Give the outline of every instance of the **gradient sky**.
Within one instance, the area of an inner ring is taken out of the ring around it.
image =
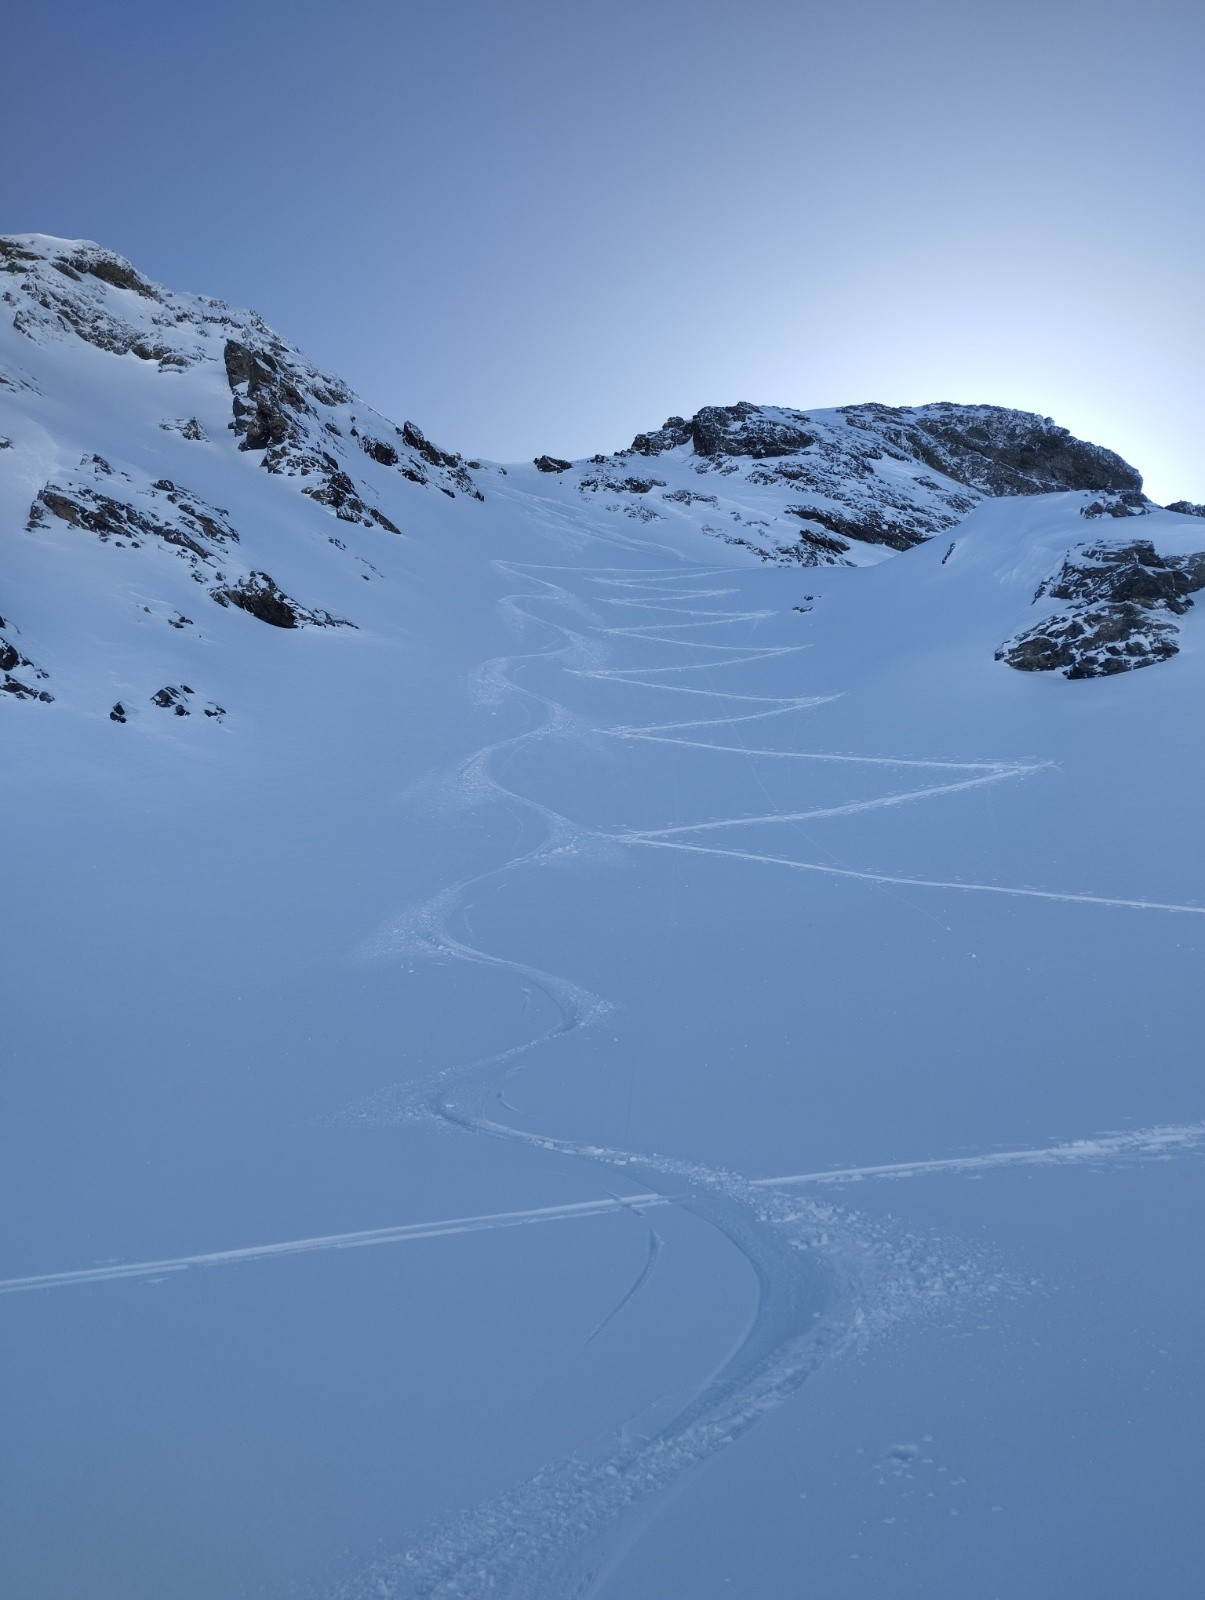
[[[503,460],[614,449],[671,413],[742,399],[807,407],[858,401],[986,400],[1039,411],[1133,459],[1156,498],[1205,498],[1205,10],[1197,0],[1013,0],[1006,6],[951,0],[592,1],[478,0],[154,4],[8,0],[0,81],[0,229],[97,238],[164,282],[256,307],[274,326],[395,419],[413,418],[443,445]]]

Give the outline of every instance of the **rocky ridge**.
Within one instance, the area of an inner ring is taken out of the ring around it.
[[[1050,419],[997,407],[941,403],[913,408],[868,404],[808,412],[743,403],[703,408],[691,418],[671,417],[657,430],[638,434],[627,449],[575,465],[546,455],[535,462],[540,471],[567,474],[583,494],[605,496],[614,508],[639,521],[653,520],[671,507],[711,506],[717,515],[703,519],[702,532],[748,548],[765,561],[806,565],[857,564],[873,556],[867,547],[903,551],[952,527],[987,497],[1082,490],[1141,497],[1142,476],[1115,453],[1077,439]],[[691,483],[669,483],[666,467]],[[749,518],[747,501],[756,500],[759,514]]]
[[[46,418],[74,398],[63,386],[64,374],[109,373],[121,388],[165,399],[154,428],[196,450],[197,479],[240,481],[229,451],[251,460],[300,502],[280,501],[281,514],[311,503],[334,521],[392,537],[404,533],[407,517],[421,517],[424,494],[481,501],[483,494],[464,459],[431,443],[413,421],[397,426],[366,405],[342,381],[321,371],[256,315],[203,296],[175,293],[148,279],[122,257],[91,242],[21,235],[0,238],[0,395],[28,427],[6,425],[0,437],[10,484],[29,480],[34,488],[20,515],[23,531],[36,538],[67,531],[86,536],[140,564],[127,581],[161,586],[152,565],[174,556],[215,603],[279,628],[352,626],[320,604],[294,599],[267,569],[280,558],[258,549],[260,535],[193,481],[187,463],[157,446],[131,411],[117,449],[94,449],[91,426],[76,435],[75,453],[64,436],[39,484],[39,463],[45,455]],[[0,647],[0,686],[14,698],[53,700],[41,683],[49,674],[7,635]],[[373,564],[332,532],[326,541],[333,561],[356,561],[367,576]],[[176,630],[194,627],[191,606],[178,602],[161,609]],[[172,414],[182,393],[204,401],[190,415]],[[171,459],[166,473],[146,464]]]

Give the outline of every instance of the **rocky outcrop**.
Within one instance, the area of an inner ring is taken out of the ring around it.
[[[545,454],[535,458],[533,463],[538,470],[544,473],[560,473],[570,470],[572,462]]]
[[[46,250],[35,249],[18,237],[0,237],[0,270],[23,291],[19,300],[8,291],[16,307],[12,321],[17,331],[33,339],[71,333],[103,351],[157,362],[162,370],[181,370],[200,358],[200,352],[164,335],[175,319],[167,310],[171,296],[138,273],[127,260],[96,245],[48,241]],[[133,297],[128,316],[111,302],[107,289],[118,289]],[[217,308],[219,302],[203,302]]]
[[[1106,517],[1117,519],[1146,515],[1156,508],[1139,490],[1123,490],[1108,493],[1081,508],[1080,515],[1089,520]]]
[[[49,674],[23,653],[4,634],[0,632],[0,691],[16,699],[33,700],[52,704],[54,697],[48,691],[36,686],[48,678]],[[0,616],[0,630],[10,626]]]
[[[188,717],[197,708],[194,690],[186,684],[164,686],[150,696],[151,703],[161,709],[170,711],[177,717]],[[225,708],[211,701],[200,708],[205,718],[220,721],[226,716]],[[129,712],[120,701],[109,712],[110,720],[123,723],[127,721]]]
[[[262,465],[272,473],[305,479],[302,493],[333,510],[340,520],[383,528],[395,534],[401,531],[355,481],[346,462],[338,460],[342,430],[328,413],[334,408],[349,406],[355,398],[345,385],[303,367],[279,340],[273,348],[248,346],[236,340],[226,340],[223,362],[232,392],[233,429],[240,439],[239,450],[263,452]],[[424,486],[432,482],[452,497],[458,490],[483,499],[460,457],[436,448],[412,422],[393,430],[398,444],[360,429],[353,419],[349,429],[363,453],[378,465],[398,471],[407,481]]]
[[[273,627],[291,629],[306,625],[318,627],[355,627],[352,623],[335,617],[323,610],[307,608],[284,593],[267,573],[256,570],[237,582],[220,586],[212,591],[212,597],[219,605],[236,607]]]
[[[654,488],[665,488],[665,479],[633,476],[620,477],[603,473],[585,476],[579,482],[578,487],[581,492],[604,492],[643,495],[650,493]],[[666,499],[674,499],[673,495],[667,495]],[[568,463],[563,470],[568,469]]]
[[[208,436],[199,421],[195,418],[171,419],[163,421],[160,425],[163,430],[180,434],[183,438],[193,441],[202,442],[207,441]]]
[[[39,492],[30,509],[27,527],[30,531],[51,526],[55,520],[96,535],[100,540],[135,549],[154,539],[188,557],[206,561],[240,538],[222,509],[210,505],[166,478],[139,484],[131,474],[114,469],[104,458],[95,455],[85,458],[74,472],[50,481]]]
[[[1180,514],[1205,518],[1205,504],[1198,504],[1185,500],[1181,500],[1170,504],[1165,508],[1169,511]]]
[[[1189,594],[1205,587],[1205,551],[1183,556],[1161,556],[1150,541],[1136,540],[1129,543],[1086,548],[1066,560],[1059,572],[1039,586],[1034,601],[1045,597],[1070,602],[1069,608],[1014,636],[996,651],[996,658],[1021,671],[1058,671],[1073,679],[1107,676],[1155,664],[1178,653],[1177,628],[1171,618],[1185,614],[1193,604]]]
[[[1205,586],[1205,552],[1184,556],[1161,556],[1149,540],[1135,540],[1125,544],[1088,546],[1066,560],[1058,573],[1038,587],[1035,600],[1047,595],[1056,599],[1098,602],[1130,602],[1149,608],[1161,606],[1180,616],[1194,604],[1187,596]]]
[[[1014,637],[996,652],[996,658],[1021,671],[1060,671],[1070,680],[1107,676],[1151,665],[1177,654],[1177,630],[1172,623],[1139,606],[1124,603],[1112,606],[1094,606],[1052,617]]]
[[[1046,417],[995,406],[939,403],[912,408],[865,405],[840,408],[847,424],[876,436],[922,461],[938,472],[990,496],[1085,490],[1141,491],[1142,476],[1114,452],[1081,440]]]
[[[850,454],[865,461],[887,453],[921,462],[950,479],[991,496],[1072,490],[1141,491],[1142,477],[1115,453],[1078,439],[1048,418],[1000,407],[940,403],[917,407],[891,407],[876,403],[838,408],[846,426],[866,436],[861,447],[851,443]],[[819,446],[822,455],[832,452],[832,428],[822,419],[798,412],[742,402],[728,407],[704,407],[689,420],[673,416],[658,430],[637,435],[629,451],[654,456],[689,443],[695,454],[710,458],[744,458],[758,461],[799,455]]]

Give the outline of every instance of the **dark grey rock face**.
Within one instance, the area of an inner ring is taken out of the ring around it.
[[[1061,671],[1066,678],[1079,679],[1111,675],[1151,665],[1178,653],[1176,626],[1141,606],[1125,603],[1089,607],[1049,619],[1017,636],[996,652],[996,658],[1021,671]]]
[[[943,474],[992,496],[1080,490],[1142,491],[1142,476],[1116,453],[1077,438],[1048,418],[995,406],[938,403],[914,408],[895,408],[873,405],[841,408],[848,425],[872,430]]]
[[[1059,574],[1039,587],[1035,599],[1047,594],[1056,599],[1119,602],[1130,602],[1149,608],[1162,605],[1175,614],[1184,614],[1194,603],[1187,597],[1205,584],[1205,573],[1200,570],[1205,553],[1186,557],[1160,556],[1149,540],[1135,540],[1127,544],[1091,546],[1065,562]]]
[[[36,683],[47,680],[49,674],[23,653],[7,638],[0,634],[0,691],[16,698],[52,703],[54,697],[47,691],[38,687]],[[0,616],[0,628],[7,627],[4,618]],[[20,670],[24,675],[20,678],[13,675]]]
[[[996,658],[1021,671],[1058,671],[1073,679],[1114,675],[1163,661],[1178,653],[1178,630],[1171,618],[1185,614],[1193,604],[1189,594],[1205,587],[1205,551],[1185,556],[1160,556],[1146,539],[1123,544],[1094,546],[1065,561],[1059,572],[1040,586],[1034,600],[1047,596],[1072,602],[1070,610],[1051,617],[1013,637],[996,652]]]
[[[1105,517],[1120,519],[1149,514],[1155,507],[1140,491],[1125,490],[1109,492],[1080,509],[1080,515],[1088,521]]]
[[[323,627],[354,627],[352,623],[335,617],[323,610],[307,608],[283,592],[266,572],[256,571],[238,582],[221,586],[212,591],[212,598],[222,606],[235,606],[271,626],[284,629],[293,629],[303,625]]]
[[[536,458],[533,463],[539,471],[546,473],[560,473],[568,470],[572,467],[572,462],[544,454]]]
[[[240,450],[263,451],[263,465],[269,472],[311,480],[301,492],[332,509],[341,520],[401,531],[367,496],[335,455],[341,430],[330,420],[322,419],[322,409],[352,403],[352,392],[335,380],[303,369],[289,357],[286,347],[253,349],[235,340],[225,341],[224,364],[232,392],[233,429],[240,437]],[[437,469],[435,484],[451,497],[458,489],[478,499],[483,499],[459,456],[436,448],[414,424],[407,422],[396,434],[399,445],[352,428],[363,453],[379,465],[399,471],[407,480],[424,486],[433,480],[426,469]]]
[[[95,535],[103,541],[138,549],[144,541],[154,539],[204,561],[210,558],[223,546],[238,542],[238,532],[231,526],[223,509],[212,506],[165,478],[139,490],[126,473],[115,471],[102,457],[93,455],[83,460],[75,472],[50,481],[39,492],[31,508],[27,526],[30,531],[49,526],[53,518]]]
[[[851,539],[901,550],[909,548],[918,542],[914,527],[905,521],[893,519],[876,508],[869,508],[860,514],[842,512],[815,506],[787,506],[788,513],[811,523],[816,523],[834,537],[827,541],[827,546],[847,550],[849,545],[840,541]],[[817,548],[825,547],[824,537],[811,528],[805,536]]]
[[[1180,514],[1205,518],[1205,504],[1199,504],[1183,500],[1169,504],[1166,508],[1169,511]]]
[[[861,449],[851,441],[850,454],[875,460],[885,453],[920,461],[949,478],[992,496],[1073,490],[1141,491],[1141,475],[1113,452],[1078,439],[1050,419],[1001,407],[942,403],[914,407],[868,404],[838,408],[846,425],[866,436]],[[764,460],[795,456],[819,446],[822,455],[831,454],[830,430],[819,420],[802,413],[741,402],[728,407],[704,407],[689,420],[671,416],[661,429],[637,435],[629,450],[648,457],[690,443],[695,453],[709,458],[731,457]]]

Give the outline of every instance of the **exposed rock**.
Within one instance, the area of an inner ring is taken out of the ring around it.
[[[1183,499],[1168,505],[1165,509],[1175,513],[1205,518],[1205,504],[1197,504]]]
[[[383,512],[363,500],[350,476],[340,468],[334,458],[324,452],[319,457],[303,453],[288,458],[288,470],[268,463],[270,470],[309,471],[317,475],[317,482],[305,486],[302,491],[306,496],[331,508],[339,519],[368,526],[375,524],[396,535],[401,531]]]
[[[1136,540],[1126,544],[1089,546],[1066,560],[1059,572],[1039,586],[1034,600],[1047,596],[1071,602],[1070,608],[1014,636],[997,651],[995,657],[1022,671],[1061,671],[1071,679],[1110,675],[1154,664],[1178,653],[1177,628],[1170,618],[1184,614],[1193,604],[1189,594],[1205,587],[1205,551],[1183,556],[1161,556],[1148,540]]]
[[[744,403],[705,407],[689,419],[671,415],[660,429],[637,435],[628,449],[597,463],[615,468],[635,456],[650,458],[671,452],[700,475],[740,476],[747,485],[793,494],[786,504],[767,499],[772,521],[792,514],[824,537],[799,545],[760,541],[763,558],[787,560],[840,558],[824,539],[904,550],[953,527],[986,496],[1087,488],[1142,505],[1140,476],[1116,455],[1077,439],[1049,419],[996,406],[852,406],[814,413]],[[582,478],[583,487],[619,485],[622,476],[616,469]]]
[[[579,489],[583,492],[600,490],[643,495],[649,493],[653,488],[665,488],[665,480],[632,476],[621,478],[603,474],[582,478],[579,483]]]
[[[534,459],[534,464],[539,471],[546,473],[559,473],[569,470],[573,464],[569,461],[547,455],[542,455]]]
[[[680,489],[673,491],[668,491],[661,497],[666,501],[687,506],[698,503],[714,506],[718,505],[718,498],[714,495],[699,493],[684,489]]]
[[[165,420],[160,425],[163,430],[178,433],[183,437],[192,441],[207,441],[208,437],[199,421],[195,418]]]
[[[55,242],[45,255],[9,237],[0,247],[0,267],[20,277],[21,301],[13,317],[13,326],[25,336],[38,341],[47,334],[72,333],[103,351],[157,361],[163,370],[178,370],[201,358],[201,351],[187,348],[138,326],[109,300],[109,289],[130,290],[148,304],[145,310],[128,307],[131,317],[145,316],[152,305],[165,306],[175,298],[144,278],[123,258],[96,245],[70,247]],[[161,319],[166,326],[176,319],[169,314]]]
[[[233,395],[234,431],[240,436],[240,450],[264,450],[283,443],[296,433],[296,416],[309,409],[300,389],[286,369],[282,371],[276,357],[265,350],[253,351],[237,340],[227,340],[224,349],[224,364]]]
[[[31,507],[27,526],[30,531],[50,526],[52,518],[92,533],[104,541],[137,548],[147,539],[156,539],[193,559],[209,560],[223,547],[239,540],[223,509],[214,507],[167,479],[137,485],[129,474],[115,471],[102,457],[95,455],[83,460],[75,472],[43,486]]]
[[[858,516],[818,507],[803,505],[786,507],[787,513],[807,521],[817,523],[830,533],[844,539],[884,545],[899,550],[908,549],[919,541],[915,528],[903,522],[892,521],[875,509],[871,509]],[[837,544],[842,551],[848,549],[848,545]],[[812,540],[819,547],[823,547],[817,539]]]
[[[8,694],[18,699],[27,699],[39,701],[45,703],[52,703],[54,698],[50,693],[36,688],[12,676],[6,672],[0,678],[0,691]]]
[[[304,625],[323,627],[354,627],[352,623],[335,617],[323,610],[306,608],[280,590],[268,574],[263,572],[252,572],[249,576],[236,583],[225,585],[212,591],[212,598],[222,606],[233,605],[275,628],[292,629]]]
[[[705,407],[695,414],[690,425],[690,433],[695,452],[704,456],[743,456],[758,460],[797,454],[807,449],[816,442],[816,435],[802,426],[808,419],[788,420],[782,415],[769,414],[765,409],[743,402],[729,407]]]
[[[1105,676],[1145,667],[1177,654],[1176,626],[1137,604],[1092,606],[1053,617],[1014,637],[996,652],[996,658],[1021,671],[1062,671],[1067,678],[1078,679]]]
[[[163,709],[172,710],[177,717],[189,716],[190,712],[185,700],[185,696],[192,696],[194,691],[186,685],[163,687],[150,697],[153,704]]]
[[[129,262],[114,253],[95,246],[85,246],[66,261],[56,263],[61,269],[66,268],[68,273],[87,274],[115,287],[132,291],[148,299],[158,299],[155,287],[140,275]]]
[[[1154,507],[1139,490],[1114,491],[1081,508],[1080,515],[1089,520],[1103,517],[1124,518],[1148,514]]]
[[[811,414],[745,403],[705,407],[690,419],[670,417],[661,429],[637,435],[629,449],[611,460],[686,451],[686,460],[700,473],[738,474],[757,487],[809,490],[807,502],[782,509],[839,538],[905,549],[953,526],[984,497],[1089,488],[1116,497],[1118,505],[1143,507],[1140,475],[1113,453],[1076,439],[1049,419],[997,407],[938,404],[913,408],[867,405]]]
[[[20,651],[10,640],[0,635],[0,690],[16,698],[36,700],[45,703],[52,703],[54,697],[48,692],[12,675],[14,671],[23,669],[36,680],[44,681],[49,677],[48,673]],[[0,617],[0,627],[6,626],[4,619]]]
[[[779,548],[779,554],[789,554],[804,565],[819,565],[834,561],[841,565],[840,560],[849,550],[849,543],[809,528],[802,531],[795,546]]]
[[[401,431],[401,436],[405,443],[433,467],[456,468],[461,465],[461,459],[458,455],[444,451],[430,442],[418,427],[410,421],[405,421]]]
[[[109,713],[109,719],[114,722],[121,724],[127,723],[127,713],[123,703],[119,701],[111,709]]]
[[[1123,545],[1101,545],[1085,548],[1065,562],[1059,573],[1039,586],[1035,599],[1044,595],[1067,600],[1129,602],[1149,608],[1162,605],[1175,614],[1184,614],[1194,603],[1186,597],[1205,585],[1205,574],[1199,567],[1205,560],[1205,552],[1190,556],[1159,556],[1150,540],[1136,540]]]
[[[660,429],[638,434],[629,448],[630,452],[646,456],[657,455],[690,442],[692,438],[692,424],[680,417],[674,416],[668,419]],[[606,457],[595,457],[596,464],[604,464]]]
[[[878,433],[886,444],[895,444],[943,474],[992,496],[1073,490],[1142,490],[1142,476],[1116,453],[1078,439],[1048,418],[1000,407],[941,403],[911,408],[870,405],[840,408],[848,425]]]
[[[359,440],[361,449],[374,460],[385,466],[392,467],[397,465],[399,458],[397,450],[389,443],[374,438],[366,434],[361,434]]]

